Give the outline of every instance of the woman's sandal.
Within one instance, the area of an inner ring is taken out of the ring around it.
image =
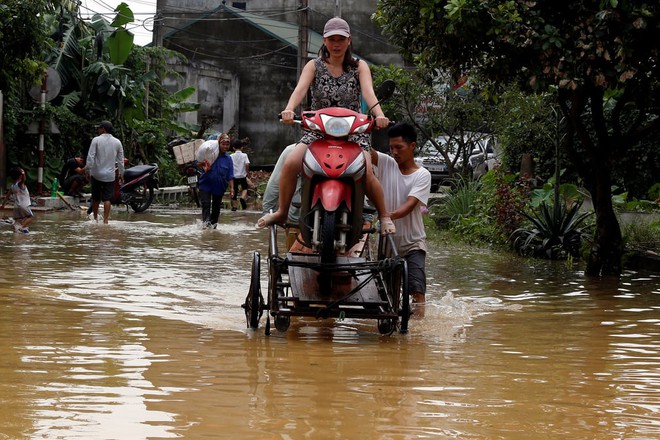
[[[381,235],[385,235],[392,234],[396,233],[396,228],[393,222],[390,217],[381,217],[380,219],[379,217],[380,225]]]

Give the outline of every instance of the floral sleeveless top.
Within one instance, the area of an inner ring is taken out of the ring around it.
[[[354,111],[361,112],[361,91],[358,72],[358,68],[350,66],[348,71],[344,71],[339,77],[334,77],[328,70],[326,65],[320,57],[314,60],[316,72],[315,77],[310,87],[312,98],[311,109],[316,110],[329,107],[340,107],[349,109]],[[371,135],[367,133],[355,135],[350,135],[349,140],[357,143],[366,151],[370,151],[370,145]],[[320,133],[304,130],[304,134],[300,142],[309,145],[314,141],[324,137]]]
[[[312,102],[311,106],[312,110],[329,107],[340,107],[349,109],[355,111],[361,111],[361,100],[360,102],[361,91],[358,73],[358,68],[350,66],[348,71],[344,71],[339,77],[335,77],[329,72],[325,63],[319,57],[314,60],[316,71],[315,78],[311,86]]]

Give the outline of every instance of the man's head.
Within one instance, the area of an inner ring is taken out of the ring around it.
[[[234,150],[241,150],[243,146],[243,142],[239,139],[235,139],[231,141],[231,148]]]
[[[114,132],[114,128],[111,122],[106,120],[107,121],[101,121],[97,127],[97,129],[103,133],[107,133],[111,134]]]
[[[414,152],[416,147],[417,135],[415,128],[411,125],[406,123],[400,123],[391,127],[388,131],[388,133],[390,152],[392,156],[398,164],[401,164],[408,161],[414,161]]]
[[[229,150],[230,144],[230,139],[228,135],[224,133],[218,136],[218,141],[220,153],[225,153]]]
[[[18,181],[22,179],[24,179],[25,173],[25,171],[20,167],[13,167],[10,171],[10,173],[9,173],[11,177],[14,181]]]

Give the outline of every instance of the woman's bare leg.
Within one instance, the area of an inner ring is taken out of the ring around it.
[[[279,184],[278,209],[276,212],[262,216],[257,223],[257,227],[262,228],[277,223],[283,223],[287,221],[289,207],[295,191],[298,175],[302,170],[302,163],[305,152],[307,148],[307,144],[299,143],[287,157],[281,172]]]

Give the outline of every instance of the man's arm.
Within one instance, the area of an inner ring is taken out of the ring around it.
[[[6,194],[4,198],[1,206],[0,207],[0,208],[4,208],[4,207],[6,203],[10,197],[13,191],[10,189],[8,189]]]
[[[419,201],[416,197],[412,196],[408,196],[406,202],[395,210],[390,212],[390,216],[392,220],[401,218],[405,217],[411,213]]]
[[[372,165],[377,166],[378,164],[378,152],[372,147],[370,150],[371,159]]]
[[[124,155],[122,143],[118,141],[118,145],[119,144],[117,149],[116,160],[118,168],[118,175],[120,179],[123,179],[124,171]]]
[[[89,149],[87,158],[86,163],[87,165],[85,169],[87,176],[91,176],[91,169],[94,165],[95,158],[96,152],[96,143],[93,139]]]

